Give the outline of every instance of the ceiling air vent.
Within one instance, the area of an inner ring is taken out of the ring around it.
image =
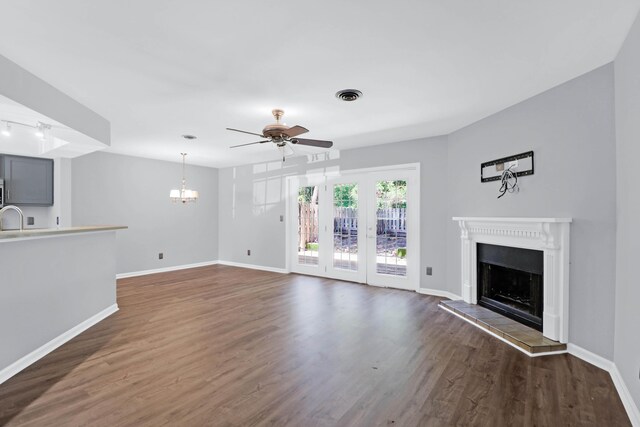
[[[362,92],[358,90],[354,89],[345,89],[337,92],[336,95],[337,98],[343,101],[352,102],[350,101],[355,101],[361,97],[362,96]]]

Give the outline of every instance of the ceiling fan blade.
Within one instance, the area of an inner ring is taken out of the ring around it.
[[[245,131],[237,129],[231,128],[225,128],[228,130],[232,131],[239,132],[252,135],[259,136],[264,138],[265,136],[261,134]]]
[[[285,135],[292,138],[301,134],[309,132],[308,131],[308,129],[298,125],[296,125],[282,132]]]
[[[329,148],[333,146],[333,142],[324,140],[304,139],[295,138],[290,140],[290,142],[294,144],[304,145],[325,148]]]
[[[242,144],[232,146],[229,148],[233,148],[240,147],[250,145],[266,143],[267,142],[271,142],[267,140],[262,140],[264,141],[259,141],[255,142]]]

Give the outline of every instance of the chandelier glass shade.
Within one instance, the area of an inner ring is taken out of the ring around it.
[[[171,201],[175,203],[180,202],[184,204],[191,202],[196,202],[199,196],[198,191],[189,189],[188,190],[186,186],[185,169],[185,158],[188,153],[181,153],[182,157],[182,183],[180,189],[172,189],[170,192],[170,197]]]

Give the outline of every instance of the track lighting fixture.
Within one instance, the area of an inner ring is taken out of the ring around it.
[[[1,120],[2,126],[0,132],[3,136],[7,137],[11,136],[11,131],[12,125],[17,125],[33,129],[35,129],[34,134],[40,139],[44,141],[48,139],[50,132],[52,128],[52,125],[38,121],[35,125],[15,121],[7,120]]]

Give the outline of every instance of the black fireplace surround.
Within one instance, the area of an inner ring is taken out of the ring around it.
[[[499,313],[518,321],[542,332],[543,294],[543,251],[501,246],[477,243],[477,288],[478,304]]]

